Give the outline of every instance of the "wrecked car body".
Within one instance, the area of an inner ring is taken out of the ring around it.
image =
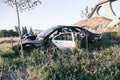
[[[46,30],[41,32],[41,33],[36,36],[36,39],[32,40],[28,38],[28,39],[23,38],[22,41],[23,48],[26,49],[26,47],[32,48],[31,47],[37,48],[44,47],[42,46],[47,47],[51,45],[51,44],[55,46],[60,49],[71,48],[75,48],[76,46],[76,40],[82,43],[85,41],[85,40],[87,36],[88,42],[88,43],[93,44],[96,42],[99,42],[102,38],[102,34],[93,33],[86,29],[82,27],[76,26],[54,26],[56,27],[51,27]],[[18,46],[18,49],[20,49],[20,43],[16,46]]]

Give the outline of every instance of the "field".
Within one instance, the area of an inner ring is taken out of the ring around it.
[[[5,51],[10,50],[12,46],[17,44],[19,39],[18,37],[6,37],[4,38],[0,38],[0,51]]]
[[[0,38],[0,42],[7,41],[9,40],[10,42],[0,44],[0,52],[1,50],[0,57],[0,72],[1,78],[0,80],[7,80],[5,79],[12,80],[21,80],[19,79],[26,80],[119,80],[120,78],[120,35],[120,31],[119,27],[117,28],[110,28],[106,30],[108,31],[103,32],[99,32],[104,34],[102,41],[100,43],[92,45],[90,45],[89,43],[87,51],[85,48],[77,48],[73,50],[60,51],[54,47],[44,50],[36,49],[29,52],[24,52],[24,59],[21,58],[19,53],[16,53],[11,50],[12,45],[13,45],[17,44],[18,38],[13,38],[14,43],[11,42],[11,38]]]

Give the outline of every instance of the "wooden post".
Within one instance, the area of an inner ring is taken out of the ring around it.
[[[11,47],[13,47],[13,40],[11,36]]]

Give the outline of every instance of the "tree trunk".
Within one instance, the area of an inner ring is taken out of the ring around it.
[[[100,2],[94,5],[94,6],[91,11],[88,15],[87,18],[91,18],[94,13],[99,5],[109,2],[109,0],[105,0],[105,1]]]
[[[15,1],[16,10],[17,14],[18,24],[18,29],[20,41],[21,49],[21,58],[24,58],[24,53],[22,43],[22,39],[20,26],[20,20],[18,7],[16,0]]]

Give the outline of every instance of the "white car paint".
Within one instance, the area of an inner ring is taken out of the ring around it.
[[[70,33],[65,33],[66,34],[70,34],[71,36],[70,35],[71,39],[69,40],[63,40],[55,39],[60,36],[63,37],[64,33],[60,34],[56,36],[52,39],[52,41],[54,44],[55,45],[60,49],[72,48],[70,49],[75,48],[75,43],[74,36],[72,32],[68,32]]]

